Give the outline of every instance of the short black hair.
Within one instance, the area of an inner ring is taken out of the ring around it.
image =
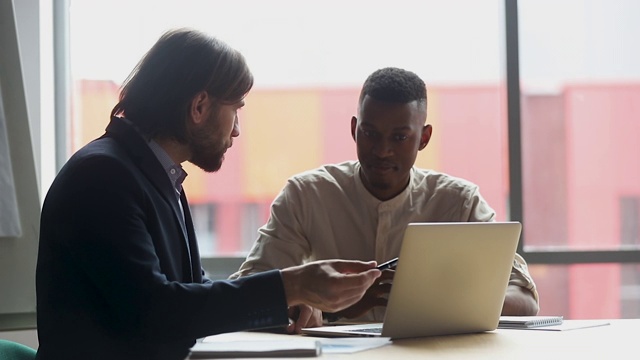
[[[360,105],[367,95],[379,101],[397,103],[408,103],[413,101],[424,102],[425,108],[427,100],[426,86],[424,82],[418,75],[413,72],[399,68],[391,67],[387,67],[374,71],[365,81],[360,94],[359,103]]]

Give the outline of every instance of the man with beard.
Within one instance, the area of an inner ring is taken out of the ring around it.
[[[345,261],[338,260],[318,262],[266,272],[234,281],[212,281],[204,277],[187,200],[181,185],[186,175],[180,164],[187,160],[207,171],[216,171],[221,167],[225,153],[240,133],[237,113],[253,84],[253,78],[242,55],[216,39],[194,30],[180,29],[166,32],[143,58],[125,82],[104,135],[88,144],[73,155],[61,170],[48,191],[42,210],[36,281],[37,303],[38,359],[184,359],[197,338],[218,333],[289,325],[288,308],[303,304],[328,311],[338,311],[357,302],[380,274],[375,262]]]
[[[301,264],[312,260],[337,258],[385,261],[397,257],[406,225],[411,222],[461,222],[494,221],[495,213],[479,193],[478,186],[468,181],[445,174],[415,167],[416,154],[426,147],[432,135],[432,125],[426,124],[427,112],[427,97],[425,84],[415,73],[397,68],[384,68],[374,72],[366,79],[359,98],[358,115],[351,118],[351,134],[356,144],[358,160],[328,165],[293,176],[272,204],[270,219],[259,231],[258,237],[246,260],[232,279],[259,272]],[[523,257],[516,255],[502,311],[503,315],[533,315],[538,313],[538,294]],[[382,321],[394,271],[388,270],[382,275],[357,304],[340,312],[326,315],[328,319],[347,318],[361,320]],[[299,321],[296,328],[322,325],[322,311],[302,305],[292,311],[298,313],[306,322]]]

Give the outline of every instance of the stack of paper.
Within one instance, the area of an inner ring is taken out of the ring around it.
[[[315,357],[320,355],[322,351],[320,342],[313,339],[294,339],[286,341],[260,340],[240,341],[208,342],[200,342],[195,344],[191,349],[190,359],[234,358],[261,357]]]
[[[192,347],[189,359],[241,358],[266,357],[313,357],[325,354],[346,354],[358,352],[391,344],[392,342],[388,337],[318,338],[312,338],[301,336],[287,336],[280,340],[257,339],[237,340],[224,340],[225,334],[209,336]]]

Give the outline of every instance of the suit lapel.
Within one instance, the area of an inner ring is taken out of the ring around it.
[[[182,210],[176,196],[176,191],[164,169],[142,136],[129,124],[122,119],[113,117],[106,129],[106,134],[120,140],[120,144],[124,147],[131,158],[145,176],[155,187],[172,209],[175,219],[179,222],[182,232],[182,239],[188,258],[188,269],[184,269],[193,282],[194,274],[192,256],[192,248],[197,248],[190,243],[195,242],[195,234],[184,191],[181,194]]]
[[[184,216],[186,224],[186,230],[188,235],[188,239],[187,244],[189,252],[191,269],[190,268],[190,272],[192,277],[192,281],[197,282],[202,282],[201,266],[200,261],[200,257],[196,241],[195,231],[186,196],[184,189],[181,193],[181,201],[183,208],[184,212]]]

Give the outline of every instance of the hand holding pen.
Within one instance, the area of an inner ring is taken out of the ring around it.
[[[395,268],[397,265],[398,261],[398,257],[397,257],[393,259],[392,259],[377,266],[377,269],[381,270],[391,269],[395,269]]]

